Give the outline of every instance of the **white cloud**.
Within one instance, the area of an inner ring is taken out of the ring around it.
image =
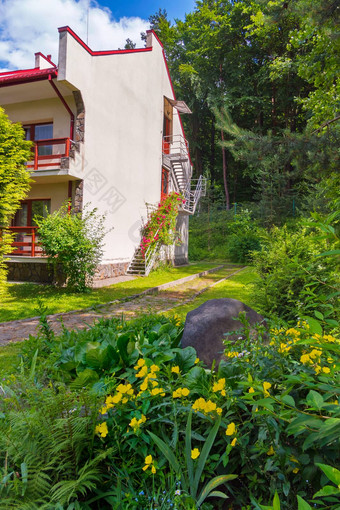
[[[87,36],[87,13],[89,0],[0,0],[0,63],[5,64],[6,68],[10,69],[34,67],[34,53],[40,51],[45,54],[52,54],[52,60],[57,63],[58,53],[58,43],[59,35],[56,28],[68,25],[86,42]],[[141,47],[140,32],[147,30],[150,25],[147,21],[137,17],[123,18],[117,21],[112,18],[111,11],[91,1],[89,11],[88,44],[93,50],[105,50],[123,48],[127,37],[137,43],[137,47]]]

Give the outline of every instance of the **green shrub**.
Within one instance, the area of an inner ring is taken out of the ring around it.
[[[339,279],[337,273],[338,262],[336,256],[329,255],[321,256],[322,252],[329,252],[336,243],[330,242],[317,233],[317,225],[309,222],[308,224],[295,225],[294,229],[290,229],[286,226],[280,228],[275,226],[270,232],[262,235],[262,250],[255,253],[253,259],[255,267],[260,278],[255,282],[254,293],[261,309],[269,315],[274,315],[286,320],[294,320],[298,317],[311,316],[323,320],[324,327],[332,328],[338,326],[338,299]]]
[[[255,251],[260,250],[261,247],[259,238],[255,235],[249,234],[234,235],[230,237],[229,243],[228,250],[231,262],[243,263],[250,262],[252,258],[252,252]]]
[[[260,234],[262,230],[252,218],[251,213],[247,210],[243,210],[235,216],[233,211],[219,211],[213,210],[209,213],[202,213],[198,216],[190,218],[190,232],[189,257],[191,260],[214,259],[225,259],[229,258],[234,262],[247,262],[249,259],[249,252],[260,247]]]
[[[106,233],[104,226],[105,217],[96,215],[96,209],[88,211],[84,208],[82,213],[71,214],[68,209],[68,205],[66,202],[60,209],[45,217],[36,217],[35,220],[39,229],[39,239],[45,252],[54,268],[55,280],[58,281],[58,266],[61,266],[63,275],[66,279],[67,286],[75,291],[84,292],[91,283],[103,252],[103,240]]]

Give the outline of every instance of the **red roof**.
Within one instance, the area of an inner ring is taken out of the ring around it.
[[[35,68],[31,69],[11,71],[0,73],[0,87],[36,81],[47,79],[51,75],[52,79],[57,76],[58,72],[56,67],[52,67],[45,69]]]

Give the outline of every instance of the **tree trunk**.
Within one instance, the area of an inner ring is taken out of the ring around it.
[[[192,133],[192,138],[194,149],[194,155],[195,161],[194,170],[196,178],[198,178],[202,173],[202,167],[203,169],[201,151],[199,145],[199,128],[200,128],[198,115],[194,113],[189,117],[191,117]]]
[[[210,169],[211,185],[213,185],[215,181],[215,118],[216,117],[212,116],[211,123],[211,129],[210,150]]]
[[[272,112],[271,110],[272,116],[272,129],[273,135],[276,135],[277,120],[276,103],[276,88],[273,84],[272,89],[272,96],[271,100],[272,104]]]
[[[227,157],[226,152],[224,147],[222,147],[222,151],[223,171],[223,176],[224,186],[226,201],[226,209],[229,210],[230,208],[230,202],[228,186],[227,179]],[[221,137],[222,143],[224,140],[224,134],[222,129],[221,131]]]

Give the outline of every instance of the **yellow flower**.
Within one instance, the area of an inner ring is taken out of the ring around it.
[[[191,458],[195,460],[195,459],[199,457],[200,453],[201,452],[197,449],[199,448],[193,448],[195,449],[191,450]]]
[[[105,402],[107,409],[113,408],[114,407],[114,403],[115,403],[112,396],[110,395],[106,398]]]
[[[218,415],[221,415],[222,413],[222,408],[216,408],[216,411]]]
[[[255,391],[253,387],[250,387],[248,391],[248,393],[254,393]]]
[[[330,373],[330,368],[328,367],[323,367],[322,370],[324,373]]]
[[[231,445],[233,447],[236,445],[237,439],[236,437],[232,440]]]
[[[321,369],[320,365],[315,365],[314,369],[316,374],[319,374],[321,370]]]
[[[215,411],[217,407],[215,403],[210,400],[209,399],[206,403],[205,410],[206,412],[210,412]]]
[[[179,388],[173,392],[173,398],[178,398],[185,397],[189,395],[190,391],[188,388]]]
[[[146,377],[140,387],[140,388],[142,391],[146,391],[148,387],[148,381],[149,381],[148,377]]]
[[[198,357],[196,358],[194,363],[197,364],[198,364],[200,360],[199,359]]]
[[[263,384],[263,388],[265,396],[269,396],[270,395],[268,391],[268,389],[270,389],[272,385],[268,382],[264,382]]]
[[[298,469],[297,467],[293,469],[293,473],[295,473],[295,474],[299,472],[299,467]]]
[[[129,426],[133,428],[134,430],[135,431],[138,427],[138,422],[137,418],[133,417],[129,424]]]
[[[142,468],[145,472],[150,466],[152,474],[155,474],[156,472],[156,468],[155,468],[153,460],[152,455],[147,455],[149,456],[145,457],[145,466]]]
[[[133,392],[131,384],[127,384],[127,385],[120,384],[116,389],[117,392],[120,393],[124,394],[127,393],[131,394],[131,389],[133,394]]]
[[[160,370],[159,366],[158,366],[154,364],[150,367],[150,371],[153,373],[156,372]]]
[[[275,454],[275,452],[273,448],[273,447],[272,445],[268,451],[267,450],[267,455],[270,456]]]
[[[225,397],[225,378],[221,378],[223,379],[219,379],[215,384],[214,382],[213,388],[213,392],[215,392],[215,393],[220,391],[223,397],[224,395]]]
[[[133,429],[135,434],[138,431],[141,425],[141,424],[145,423],[146,419],[146,417],[142,414],[141,418],[137,420],[137,418],[135,417],[133,417],[129,424],[129,427],[130,425]]]
[[[304,364],[308,363],[310,362],[310,358],[308,354],[303,354],[300,358],[300,362]]]
[[[101,437],[106,437],[108,433],[108,430],[107,423],[105,422],[102,423],[97,425],[95,429],[95,433],[98,434],[100,434]]]
[[[137,364],[134,368],[136,371],[141,370],[139,369],[145,365],[145,360],[141,358],[140,358],[137,363]]]
[[[142,378],[146,376],[148,371],[148,369],[146,365],[144,365],[141,369],[136,375],[137,378]]]
[[[100,413],[104,415],[105,413],[106,415],[106,413],[108,409],[108,408],[104,406],[104,408],[103,406],[100,410]]]
[[[226,430],[226,434],[227,436],[231,436],[235,434],[236,434],[236,427],[234,422],[231,422],[228,426]]]
[[[156,396],[159,394],[162,396],[165,396],[165,392],[164,392],[163,388],[153,388],[151,391],[151,395]]]
[[[122,394],[120,393],[117,394],[112,397],[112,402],[116,404],[120,402],[122,398]]]
[[[171,368],[171,372],[174,373],[179,374],[180,371],[179,366],[175,366]]]

